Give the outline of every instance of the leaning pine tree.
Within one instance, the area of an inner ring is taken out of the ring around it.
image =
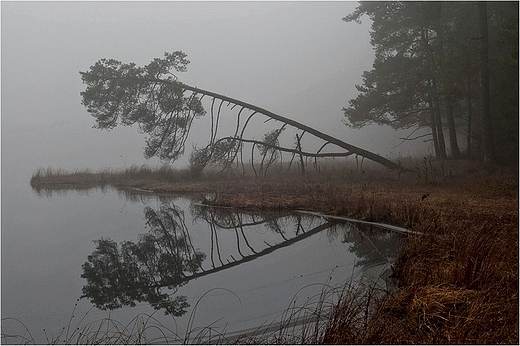
[[[83,81],[88,87],[81,93],[82,103],[96,120],[96,129],[111,129],[120,124],[128,126],[137,124],[140,132],[147,135],[145,151],[145,158],[157,157],[164,161],[173,162],[184,154],[186,142],[194,120],[207,115],[201,100],[206,96],[212,99],[211,110],[211,132],[207,145],[193,151],[190,157],[191,168],[198,174],[209,164],[221,164],[228,168],[232,162],[237,162],[245,143],[256,146],[260,151],[265,172],[277,157],[277,152],[288,152],[294,156],[315,158],[324,157],[343,157],[355,154],[379,163],[393,170],[407,170],[399,165],[385,158],[342,141],[298,122],[245,102],[209,91],[187,85],[179,81],[175,73],[185,71],[189,62],[183,52],[177,51],[171,53],[166,53],[162,59],[156,58],[146,66],[140,68],[133,63],[124,63],[111,59],[101,59],[86,72],[80,72]],[[293,128],[300,140],[306,132],[322,140],[323,144],[317,151],[309,152],[302,151],[301,144],[293,147],[279,145],[278,136],[273,140],[273,134],[279,134],[288,127]],[[253,116],[263,116],[282,125],[263,136],[263,141],[246,138],[244,134],[249,122]],[[220,112],[224,102],[233,109],[238,106],[235,132],[229,136],[217,137]],[[330,145],[341,148],[340,152],[324,152],[324,148]],[[217,100],[220,101],[217,114],[214,114],[213,107]]]

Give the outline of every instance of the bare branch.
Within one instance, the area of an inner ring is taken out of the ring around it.
[[[428,136],[432,135],[432,133],[430,132],[416,137],[412,138],[411,137],[414,133],[420,129],[422,128],[420,127],[418,127],[410,133],[407,137],[403,138],[398,138],[402,140],[399,144],[391,148],[393,149],[397,148],[405,142],[407,141],[414,140]]]
[[[300,154],[307,157],[323,158],[328,157],[346,157],[350,156],[355,153],[353,152],[326,153],[313,153],[300,151],[296,149],[288,148],[272,145],[262,141],[247,139],[231,137],[224,137],[220,139],[214,144],[220,141],[227,140],[236,140],[245,143],[251,143],[255,145],[260,145],[269,147],[273,149],[296,154]]]

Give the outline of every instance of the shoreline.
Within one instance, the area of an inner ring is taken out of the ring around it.
[[[364,326],[356,328],[337,322],[329,326],[323,340],[326,343],[418,343],[422,344],[435,343],[455,344],[462,343],[518,343],[518,171],[502,173],[468,172],[455,166],[447,175],[432,171],[398,175],[385,171],[369,171],[337,170],[333,173],[308,175],[280,174],[265,178],[210,174],[195,181],[185,172],[170,172],[161,176],[155,171],[114,172],[49,174],[33,177],[31,184],[36,191],[79,189],[110,186],[131,193],[171,196],[187,194],[195,196],[204,204],[241,209],[270,210],[305,210],[315,213],[390,225],[413,232],[401,250],[396,263],[396,275],[399,281],[399,290],[378,302],[374,313]],[[337,317],[349,307],[347,301],[337,307]]]

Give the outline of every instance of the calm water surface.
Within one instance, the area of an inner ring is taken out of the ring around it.
[[[232,335],[276,322],[293,307],[309,306],[317,302],[322,294],[333,300],[333,288],[341,288],[347,280],[360,278],[379,279],[393,261],[402,237],[397,233],[354,223],[343,223],[300,213],[271,214],[239,213],[230,209],[205,207],[187,198],[166,199],[121,193],[113,190],[38,194],[27,184],[2,187],[2,325],[3,343],[20,342],[20,339],[6,339],[4,334],[21,334],[37,344],[55,340],[64,326],[73,328],[108,317],[125,324],[141,313],[151,315],[171,331],[170,340],[183,339],[188,331],[192,331],[191,338],[205,326]],[[31,334],[26,334],[18,321],[22,321]]]

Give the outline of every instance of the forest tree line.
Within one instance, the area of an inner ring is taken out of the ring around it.
[[[493,163],[518,163],[518,2],[417,2],[394,1],[390,2],[360,2],[355,11],[342,19],[347,22],[360,22],[364,15],[371,19],[371,43],[376,53],[372,69],[363,73],[363,83],[356,86],[360,94],[344,108],[345,117],[344,121],[349,127],[359,128],[372,123],[390,126],[395,129],[409,129],[409,136],[402,140],[423,140],[432,141],[436,157],[440,159],[451,158],[471,158]]]

